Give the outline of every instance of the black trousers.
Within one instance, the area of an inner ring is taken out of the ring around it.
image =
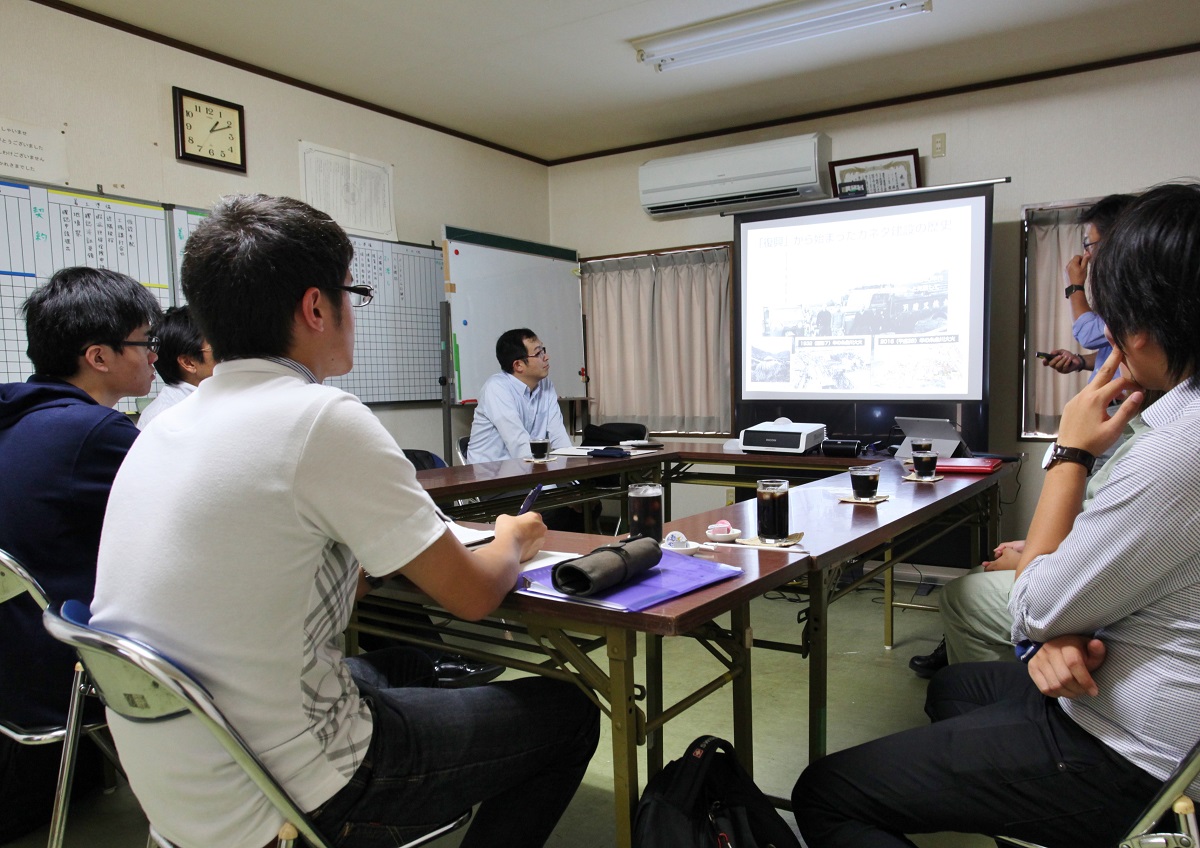
[[[949,665],[930,682],[925,709],[933,723],[827,756],[807,767],[791,793],[795,816],[809,848],[878,848],[913,845],[903,834],[951,831],[1015,837],[1052,848],[1116,845],[1162,783],[1118,755],[1066,717],[1055,700],[1044,697],[1032,683],[1023,664],[992,662]]]

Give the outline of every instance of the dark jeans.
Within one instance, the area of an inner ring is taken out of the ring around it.
[[[399,647],[346,660],[374,714],[374,730],[365,760],[348,784],[312,814],[315,825],[339,848],[374,848],[401,844],[452,820],[482,801],[461,847],[468,848],[532,847],[544,845],[581,781],[599,739],[598,708],[573,685],[539,677],[456,690],[404,686],[409,674],[424,677],[428,657]]]
[[[903,834],[947,831],[1009,836],[1054,848],[1116,845],[1162,783],[1118,755],[1067,718],[1055,700],[1043,697],[1030,680],[1023,664],[992,662],[953,664],[935,675],[928,689],[926,711],[934,723],[830,755],[808,766],[791,793],[796,819],[809,848],[912,846]]]

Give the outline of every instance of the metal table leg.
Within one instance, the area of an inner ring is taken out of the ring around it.
[[[610,703],[612,714],[612,733],[616,835],[616,848],[631,848],[633,819],[639,792],[637,753],[639,711],[635,702],[634,675],[634,661],[636,654],[636,636],[633,631],[617,628],[607,628],[607,649],[609,661]]]

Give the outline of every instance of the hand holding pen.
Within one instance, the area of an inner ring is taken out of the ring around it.
[[[516,514],[518,516],[523,515],[531,510],[539,495],[543,487],[542,484],[538,484],[530,491],[524,500]]]

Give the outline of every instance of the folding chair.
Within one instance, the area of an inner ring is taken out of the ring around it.
[[[73,779],[76,756],[81,731],[88,733],[112,763],[117,763],[115,750],[102,732],[106,725],[103,721],[82,726],[82,697],[90,688],[81,665],[76,663],[66,722],[63,726],[27,727],[0,716],[0,733],[22,745],[41,745],[62,742],[63,748],[50,827],[49,848],[58,848],[62,845]],[[38,583],[14,557],[0,549],[0,604],[27,594],[43,611],[48,605],[48,598]]]
[[[1117,848],[1196,848],[1200,836],[1198,832],[1194,806],[1192,799],[1183,794],[1200,773],[1200,742],[1199,740],[1167,779],[1119,844]],[[1022,848],[1043,848],[1037,845],[1010,837],[998,837],[996,841],[1000,846],[1018,846]],[[1165,832],[1158,829],[1158,825],[1168,812],[1174,812],[1177,829],[1173,832]]]
[[[137,641],[91,627],[89,607],[78,601],[67,601],[59,608],[46,608],[43,619],[47,630],[58,640],[74,648],[79,655],[100,697],[108,708],[130,721],[164,721],[190,713],[204,725],[286,821],[280,830],[279,848],[290,848],[298,835],[314,848],[330,848],[328,844],[214,703],[209,692],[185,670],[157,651]],[[416,848],[465,825],[472,815],[469,810],[455,820],[398,848]],[[151,827],[151,844],[174,848]]]
[[[459,438],[456,443],[457,452],[457,456],[460,465],[464,465],[469,464],[467,459],[469,440],[469,434]]]

